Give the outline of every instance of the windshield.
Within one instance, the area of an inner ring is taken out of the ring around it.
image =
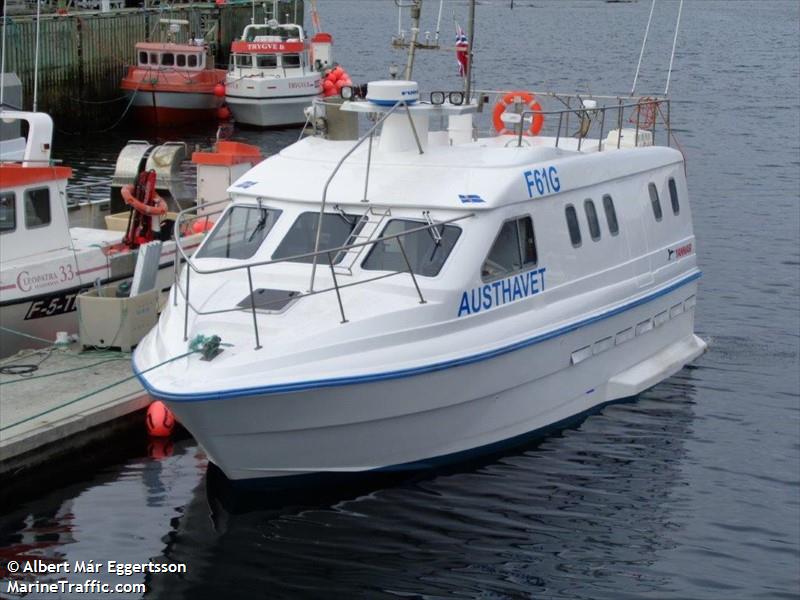
[[[265,207],[236,205],[231,207],[223,216],[196,255],[199,258],[216,257],[223,258],[246,259],[254,255],[281,214],[280,210]]]
[[[299,216],[272,256],[273,260],[314,252],[319,212],[305,212]],[[319,248],[322,251],[346,245],[351,238],[358,234],[362,226],[359,216],[345,213],[325,213],[323,217]],[[340,252],[331,256],[331,261],[335,264],[343,260],[344,254]],[[313,257],[297,258],[291,262],[300,262],[309,263],[313,262]],[[317,262],[328,263],[327,256],[320,255]]]

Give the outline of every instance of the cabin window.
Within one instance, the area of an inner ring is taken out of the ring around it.
[[[175,58],[173,53],[163,53],[161,56],[161,66],[174,66]]]
[[[603,196],[603,204],[609,230],[612,236],[616,236],[619,231],[618,221],[612,197],[607,194]]]
[[[187,66],[191,68],[193,68],[197,67],[199,63],[198,56],[199,55],[193,54],[189,54],[187,57]]]
[[[461,228],[451,225],[441,225],[436,227],[436,233],[429,229],[425,229],[396,238],[381,241],[374,244],[361,267],[366,270],[393,271],[408,271],[408,266],[398,243],[400,239],[413,274],[429,277],[438,275],[460,235]],[[426,223],[419,221],[400,219],[392,219],[382,231],[381,237],[397,235],[407,231],[424,227]]]
[[[600,239],[601,235],[598,217],[594,203],[591,199],[587,199],[584,203],[585,210],[590,233],[592,240],[597,241]]]
[[[269,69],[277,67],[277,59],[276,55],[257,55],[256,59],[256,63],[259,68]]]
[[[25,223],[26,229],[30,229],[47,226],[51,221],[50,191],[48,187],[35,189],[26,190],[24,195],[25,217]]]
[[[12,192],[2,192],[0,195],[0,234],[14,231],[16,227],[16,217],[15,194]]]
[[[252,56],[248,54],[236,55],[236,62],[237,66],[241,68],[244,67],[248,68],[252,66]]]
[[[481,275],[484,281],[493,280],[528,268],[537,264],[537,255],[532,220],[529,216],[526,216],[504,222],[481,269]]]
[[[301,60],[299,54],[284,54],[282,57],[282,66],[285,68],[297,68],[301,66]]]
[[[674,178],[669,178],[668,182],[668,186],[672,208],[674,214],[678,215],[680,211],[680,207],[676,183]]]
[[[139,52],[139,63],[142,65],[147,65],[148,63],[148,56],[147,52],[141,51],[143,52]]]
[[[251,258],[256,252],[274,225],[282,211],[266,207],[235,205],[225,212],[217,225],[209,235],[203,245],[195,255],[199,258],[209,258],[213,257],[222,258],[245,259]]]
[[[573,205],[567,205],[565,211],[566,220],[570,238],[572,245],[577,248],[582,244],[580,228],[576,210]]]
[[[655,183],[650,183],[648,186],[651,203],[654,215],[656,221],[661,221],[663,217],[660,201],[657,189]]]
[[[293,256],[311,253],[315,250],[316,237],[319,218],[319,212],[305,212],[298,217],[272,256],[273,260],[282,259]],[[361,229],[363,225],[358,215],[342,213],[324,213],[322,221],[322,230],[320,235],[319,250],[323,251],[354,243],[353,238]],[[345,252],[337,252],[331,254],[332,263],[338,264],[344,257]],[[312,256],[294,259],[291,262],[311,263],[315,260]],[[316,263],[325,264],[329,263],[327,255],[323,254],[318,256]]]
[[[177,54],[176,57],[176,65],[179,67],[185,67],[186,65],[186,55],[184,54]]]
[[[149,63],[152,65],[158,65],[159,63],[159,57],[157,53],[150,53],[149,58]]]

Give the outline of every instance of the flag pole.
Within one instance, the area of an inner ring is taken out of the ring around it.
[[[474,57],[473,52],[475,25],[475,0],[470,0],[469,17],[468,50],[468,58],[466,71],[465,94],[465,101],[469,104],[471,97],[471,85],[473,61]]]

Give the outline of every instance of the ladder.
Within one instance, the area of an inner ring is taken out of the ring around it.
[[[345,245],[349,245],[366,242],[373,238],[380,229],[387,217],[391,216],[391,209],[387,207],[383,210],[370,206],[360,217]],[[334,269],[337,274],[352,275],[352,269],[366,248],[373,247],[370,245],[364,245],[348,250],[340,263],[334,265]],[[378,217],[374,219],[370,217]]]

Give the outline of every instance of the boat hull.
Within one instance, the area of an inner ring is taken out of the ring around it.
[[[165,401],[229,479],[238,480],[424,468],[480,453],[568,420],[606,403],[631,397],[672,375],[703,352],[706,344],[693,334],[695,282],[690,280],[643,303],[631,302],[627,308],[543,334],[522,345],[426,369],[349,378],[346,383],[311,382],[304,386],[287,386],[287,391],[255,390],[245,395],[219,393],[217,398],[195,400],[147,390]]]
[[[211,122],[218,120],[218,110],[224,100],[212,93],[140,91],[128,92],[128,97],[133,96],[131,109],[135,119],[139,122],[153,127],[170,127],[186,125],[200,121]]]
[[[252,98],[236,96],[227,96],[226,101],[237,123],[260,127],[271,127],[301,125],[305,123],[306,119],[304,111],[319,94],[311,94],[301,96]]]

